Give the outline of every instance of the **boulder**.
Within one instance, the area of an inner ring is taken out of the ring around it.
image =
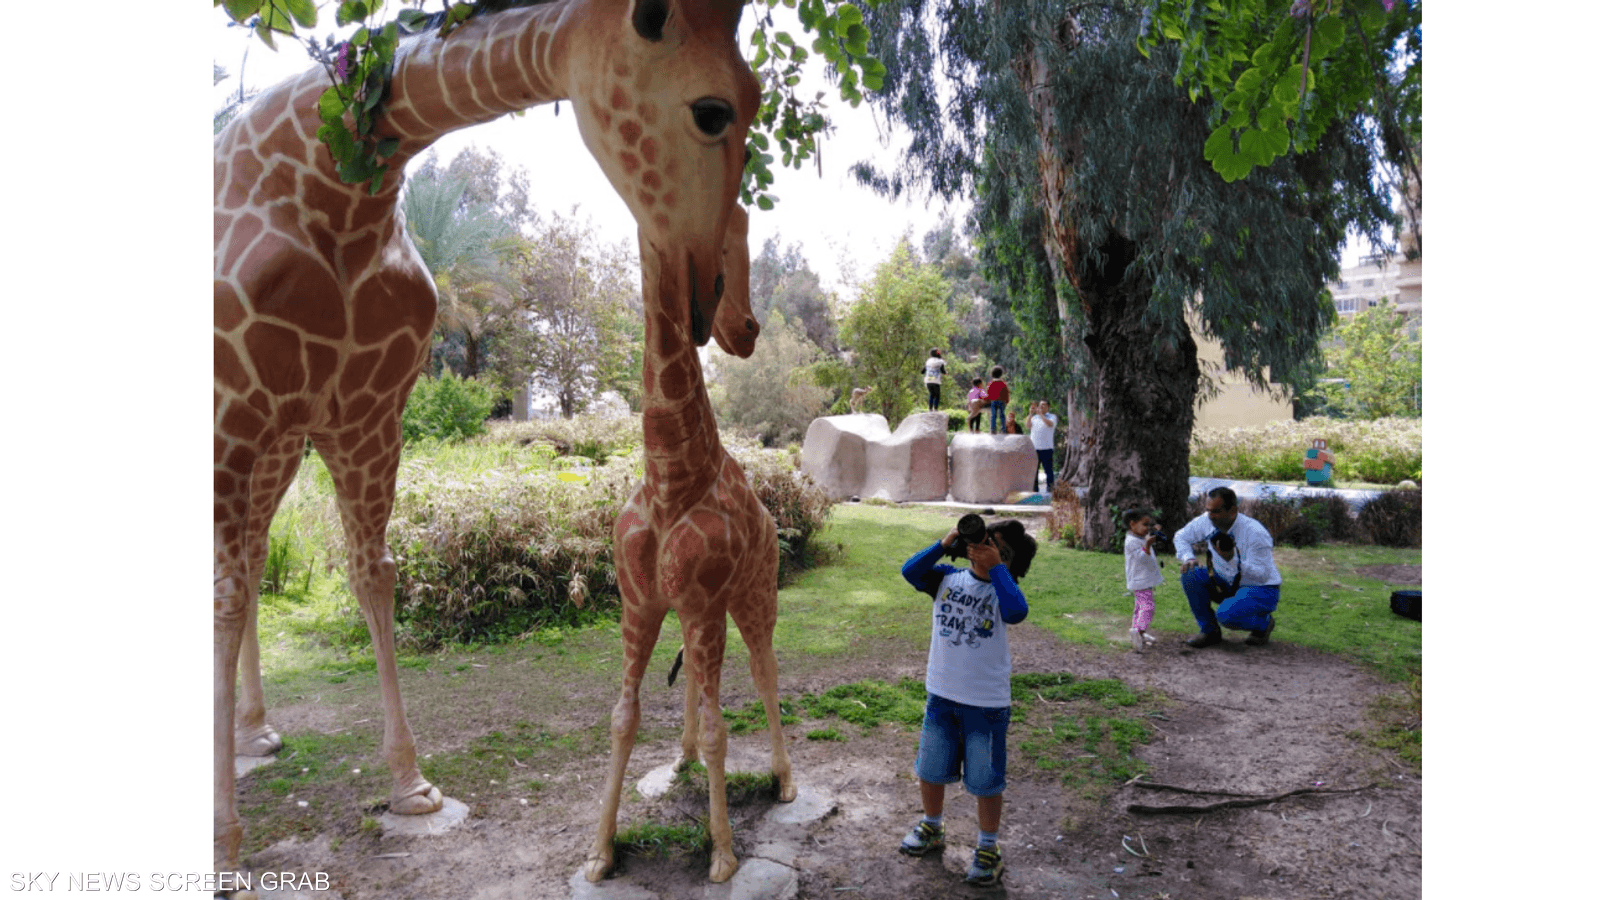
[[[801,470],[836,500],[854,496],[878,498],[894,502],[943,500],[949,490],[946,457],[947,415],[938,411],[907,416],[892,435],[882,414],[858,414],[823,417],[813,420],[808,428],[802,449]]]
[[[858,494],[863,497],[872,497],[896,502],[919,501],[943,501],[948,491],[947,455],[948,415],[942,412],[925,412],[907,416],[891,436],[868,442],[866,477]]]
[[[889,435],[887,419],[877,413],[818,417],[808,427],[802,449],[801,470],[834,499],[839,500],[861,495],[867,479],[867,446],[869,442],[887,439]]]
[[[1038,458],[1028,435],[993,435],[962,432],[956,435],[949,448],[951,467],[949,492],[952,500],[964,503],[991,504],[1003,503],[1012,492],[1035,490],[1034,476],[1037,470]]]

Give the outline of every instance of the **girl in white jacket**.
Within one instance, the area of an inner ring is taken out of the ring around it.
[[[1124,547],[1126,586],[1135,595],[1135,607],[1130,634],[1131,646],[1141,653],[1153,639],[1147,634],[1154,612],[1154,587],[1164,582],[1163,574],[1151,546],[1158,536],[1159,525],[1144,510],[1134,509],[1124,513],[1123,518],[1127,531]]]

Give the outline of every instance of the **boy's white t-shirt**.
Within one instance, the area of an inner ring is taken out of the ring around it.
[[[1159,563],[1154,554],[1144,552],[1144,543],[1143,539],[1131,533],[1127,533],[1124,546],[1126,589],[1138,591],[1164,583],[1164,578]]]
[[[1006,625],[1002,620],[994,585],[973,575],[970,569],[960,568],[944,577],[932,603],[932,628],[926,675],[926,688],[931,693],[955,702],[982,708],[1010,707],[1011,662]]]

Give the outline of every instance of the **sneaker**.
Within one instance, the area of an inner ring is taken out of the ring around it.
[[[1146,647],[1152,646],[1157,642],[1155,636],[1152,634],[1147,632],[1143,635]]]
[[[1143,652],[1145,648],[1145,642],[1144,635],[1135,627],[1129,629],[1131,642],[1133,649],[1137,652]]]
[[[946,841],[943,825],[935,825],[922,819],[899,844],[899,852],[914,857],[920,857],[932,850],[942,849]]]
[[[1249,637],[1244,641],[1247,645],[1254,646],[1263,646],[1269,643],[1270,635],[1275,628],[1275,618],[1269,614],[1268,624],[1266,630],[1255,630],[1251,631]]]
[[[966,883],[982,886],[991,886],[998,883],[1003,867],[998,847],[980,847],[975,852],[973,861],[966,874]]]
[[[1194,637],[1186,641],[1187,646],[1198,649],[1208,647],[1222,642],[1223,640],[1220,630],[1215,632],[1202,632]]]

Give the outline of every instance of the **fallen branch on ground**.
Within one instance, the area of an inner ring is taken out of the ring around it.
[[[1186,814],[1201,814],[1228,808],[1243,808],[1264,805],[1296,795],[1311,794],[1335,794],[1356,792],[1378,787],[1376,783],[1354,788],[1340,789],[1310,787],[1298,789],[1270,796],[1247,795],[1224,791],[1198,790],[1152,782],[1134,781],[1134,786],[1150,789],[1174,791],[1179,793],[1221,795],[1239,798],[1198,806],[1177,805],[1171,806],[1148,806],[1140,804],[1129,805],[1126,809],[1131,813],[1159,814],[1163,813]]]

